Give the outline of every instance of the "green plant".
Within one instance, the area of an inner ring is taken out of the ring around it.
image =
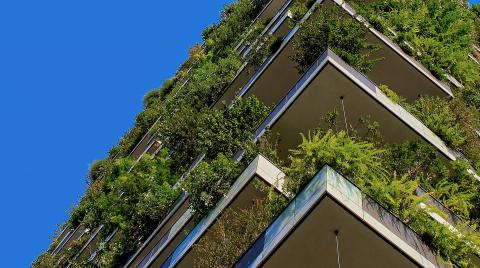
[[[445,79],[443,74],[450,74],[466,85],[478,80],[479,69],[472,60],[467,57],[475,41],[475,27],[474,14],[466,5],[456,0],[383,0],[376,1],[354,0],[356,9],[378,29],[389,35],[403,47],[441,79]]]
[[[343,131],[335,133],[331,130],[325,131],[318,130],[305,136],[302,133],[302,142],[297,149],[291,150],[290,165],[285,170],[289,178],[286,182],[286,190],[292,194],[295,194],[310,180],[320,167],[326,164],[341,172],[348,177],[355,180],[356,183],[361,186],[365,185],[370,178],[383,178],[387,174],[380,160],[383,150],[377,148],[372,144],[350,137]]]
[[[111,159],[101,159],[103,160],[98,160],[93,162],[90,167],[89,169],[88,178],[90,182],[93,182],[97,180],[102,178],[102,177],[107,175],[111,172],[112,166],[113,164]]]
[[[190,206],[195,212],[195,218],[197,221],[202,219],[217,203],[227,192],[235,178],[239,175],[240,169],[239,164],[234,162],[220,153],[214,160],[209,163],[205,162],[200,163],[198,167],[189,175],[183,186],[190,195]]]
[[[466,155],[467,158],[471,160],[474,166],[478,166],[480,159],[480,142],[477,131],[480,127],[480,118],[477,112],[468,107],[464,102],[458,99],[451,100],[447,100],[437,97],[421,97],[408,109],[415,115],[428,127],[449,145]]]
[[[396,104],[398,104],[404,106],[406,105],[406,99],[403,98],[399,96],[396,92],[392,90],[386,85],[380,85],[379,88],[388,98]]]
[[[220,153],[230,157],[238,150],[244,147],[250,140],[253,131],[268,114],[269,108],[262,103],[254,96],[243,99],[236,99],[235,103],[230,109],[222,110],[205,108],[199,111],[197,111],[188,106],[179,107],[170,120],[165,121],[158,125],[162,139],[166,141],[167,146],[175,147],[175,153],[171,156],[174,168],[180,172],[197,157],[200,153],[206,153],[207,159],[211,159],[216,157]]]
[[[291,11],[292,15],[292,19],[295,23],[300,22],[304,15],[308,10],[308,6],[306,5],[306,1],[294,1],[290,9],[289,10]]]
[[[479,219],[480,183],[468,172],[469,164],[465,160],[461,159],[454,161],[448,162],[439,155],[436,149],[432,146],[427,144],[423,141],[417,139],[400,144],[387,145],[384,164],[389,171],[400,176],[405,176],[419,180],[421,185],[436,198],[464,219],[470,219],[475,220]]]
[[[245,208],[230,208],[226,209],[207,232],[195,246],[193,249],[197,257],[194,262],[196,267],[231,267],[260,234],[283,210],[287,205],[287,199],[273,188],[268,186],[262,181],[258,179],[253,179],[254,186],[264,194],[264,197],[252,200],[252,206]]]
[[[294,54],[292,58],[297,64],[297,69],[302,73],[307,70],[316,59],[322,53],[328,48],[330,48],[348,63],[362,72],[367,72],[373,65],[373,61],[368,58],[370,54],[376,47],[367,42],[366,38],[368,31],[364,26],[353,18],[345,14],[339,6],[334,6],[319,9],[315,15],[315,19],[309,20],[302,25],[293,44]]]
[[[239,1],[226,5],[221,15],[221,21],[219,24],[215,24],[211,26],[202,34],[207,51],[212,52],[217,57],[224,57],[239,38],[238,32],[240,33],[249,26],[254,18],[268,1],[264,0],[254,1],[256,0],[239,0]]]
[[[169,79],[171,80],[165,80],[161,88],[153,90],[149,92],[145,95],[143,100],[144,106],[147,109],[153,105],[155,104],[155,105],[159,102],[164,101],[165,97],[172,92],[173,89],[175,84],[173,79]]]
[[[478,114],[480,111],[480,81],[474,84],[465,86],[464,88],[459,90],[457,94],[457,97],[461,98],[467,105],[471,107],[471,109],[475,109]]]
[[[208,234],[201,239],[193,248],[194,251],[199,257],[195,259],[195,267],[209,267],[213,268],[228,267],[232,267],[240,256],[266,227],[269,223],[266,219],[263,202],[260,200],[256,200],[251,208],[243,209],[229,209],[225,211],[211,228]]]
[[[379,149],[373,144],[354,138],[349,137],[342,131],[335,133],[331,130],[324,132],[317,132],[307,138],[303,137],[303,141],[298,148],[292,151],[291,164],[285,169],[287,176],[287,190],[294,194],[325,164],[329,164],[354,182],[366,195],[394,213],[420,235],[424,241],[431,245],[445,261],[454,263],[463,267],[472,267],[471,257],[480,245],[480,234],[476,225],[471,223],[468,219],[455,226],[456,232],[432,218],[429,213],[433,212],[442,214],[439,210],[427,205],[420,206],[421,203],[426,204],[426,196],[417,196],[413,193],[417,187],[425,182],[429,183],[437,196],[459,212],[471,209],[475,203],[478,208],[478,190],[479,184],[466,170],[465,162],[459,162],[453,163],[452,171],[446,168],[437,155],[431,155],[430,148],[424,146],[418,141],[385,149]],[[468,198],[459,203],[459,198],[455,197],[442,198],[444,193],[453,194],[458,194]],[[425,176],[437,172],[433,177]],[[431,159],[434,166],[429,166]],[[443,189],[447,184],[449,189]],[[416,146],[420,149],[413,150]]]
[[[148,156],[143,157],[136,165],[134,169],[130,171],[133,161],[129,159],[118,159],[113,162],[110,172],[101,179],[93,181],[84,197],[76,208],[72,210],[70,220],[71,226],[76,226],[81,223],[93,230],[103,223],[106,234],[117,228],[119,236],[115,250],[123,249],[117,252],[110,251],[108,247],[102,251],[118,264],[122,262],[155,228],[178,196],[178,191],[173,188],[176,178],[170,171],[170,161],[166,159],[166,152],[162,151],[159,156],[152,158]]]

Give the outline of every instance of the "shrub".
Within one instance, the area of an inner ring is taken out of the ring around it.
[[[440,78],[444,80],[444,74],[450,74],[466,85],[477,80],[480,72],[474,62],[467,57],[475,41],[475,25],[473,12],[464,4],[456,0],[381,0],[377,1],[355,0],[357,10],[380,30],[389,35],[429,69]]]
[[[421,181],[422,170],[436,170],[424,166],[433,157],[423,158],[425,154],[429,155],[429,150],[422,147],[423,154],[418,155],[408,147],[419,146],[416,142],[395,148],[393,153],[375,148],[373,144],[349,137],[343,132],[334,133],[330,130],[324,133],[318,131],[312,136],[304,137],[302,144],[297,149],[292,151],[291,164],[286,168],[287,180],[287,190],[296,193],[324,164],[328,164],[352,180],[367,195],[395,214],[422,237],[425,242],[431,245],[445,261],[465,267],[473,267],[471,257],[480,245],[480,235],[475,224],[471,225],[467,219],[454,228],[458,231],[453,231],[446,226],[432,218],[428,213],[432,212],[441,213],[430,206],[420,206],[420,203],[427,204],[425,195],[418,197],[413,193]],[[478,197],[478,182],[469,173],[467,181],[465,165],[459,162],[453,164],[453,172],[447,177],[449,185],[454,185],[455,190],[448,189],[449,194],[461,193],[462,197],[470,197],[461,205],[455,197],[448,200],[455,208],[468,209],[473,204],[470,193],[476,192]],[[446,185],[440,180],[435,187]],[[402,171],[398,177],[395,169]],[[396,163],[399,159],[405,161],[402,163]],[[400,158],[392,157],[398,154]],[[437,194],[444,194],[440,190]],[[406,152],[407,157],[403,158]],[[414,154],[417,159],[413,159]]]
[[[457,97],[461,98],[464,102],[478,113],[480,112],[480,81],[476,83],[475,84],[466,86],[466,87],[458,91],[457,96]]]
[[[220,24],[211,26],[202,34],[206,46],[206,50],[212,53],[217,57],[224,57],[234,45],[236,41],[238,41],[239,37],[238,33],[240,33],[250,25],[252,21],[266,4],[268,3],[268,0],[240,0],[227,5],[221,15],[221,20]]]
[[[229,190],[230,186],[239,174],[240,170],[240,166],[222,154],[219,154],[214,160],[208,163],[204,161],[192,172],[184,183],[184,188],[190,195],[190,206],[195,212],[195,217],[197,221],[202,219],[217,203],[227,192]]]
[[[170,171],[170,161],[166,159],[166,151],[161,151],[160,155],[152,159],[149,155],[140,160],[132,171],[130,171],[133,161],[129,159],[117,159],[112,164],[111,170],[100,180],[93,181],[79,205],[71,211],[70,224],[76,226],[81,223],[92,230],[103,224],[107,234],[118,227],[119,238],[116,242],[117,246],[111,248],[119,251],[109,251],[108,247],[102,251],[113,263],[110,267],[114,266],[126,258],[154,229],[160,220],[167,212],[178,196],[178,190],[173,189],[176,178]],[[102,257],[104,262],[106,257]]]
[[[331,130],[324,132],[319,130],[306,136],[302,135],[302,142],[297,149],[291,151],[290,164],[286,171],[289,179],[286,182],[286,188],[288,192],[294,194],[301,190],[303,187],[323,165],[327,164],[352,179],[360,186],[365,185],[370,178],[384,178],[387,174],[380,160],[383,150],[375,148],[373,144],[350,137],[343,131],[335,133]]]
[[[179,107],[169,120],[168,120],[159,125],[162,137],[171,147],[175,147],[175,152],[172,156],[174,168],[180,172],[200,154],[205,152],[210,160],[214,158],[220,153],[230,157],[238,150],[242,148],[251,138],[252,132],[268,114],[269,108],[262,103],[257,98],[252,96],[245,99],[237,99],[235,103],[230,109],[222,110],[205,108],[199,111],[197,111],[188,106]]]
[[[421,97],[410,107],[410,111],[418,117],[421,121],[441,138],[449,145],[466,155],[472,162],[475,166],[479,166],[480,156],[480,140],[477,131],[480,127],[480,123],[478,113],[470,108],[463,102],[459,99],[447,100],[437,97]]]
[[[93,162],[90,167],[89,169],[88,178],[90,182],[93,182],[97,180],[102,178],[104,176],[108,175],[112,170],[112,166],[113,164],[111,159],[101,159],[103,160],[98,160]]]
[[[251,208],[243,209],[227,209],[220,217],[212,227],[208,234],[201,239],[194,247],[193,249],[197,257],[194,262],[196,267],[209,267],[213,268],[228,267],[232,267],[241,255],[267,226],[269,222],[266,219],[263,202],[260,200],[256,200]]]
[[[392,90],[386,85],[380,85],[379,88],[390,100],[396,104],[398,104],[404,106],[406,105],[406,99],[403,98],[399,96],[396,92]]]
[[[469,165],[465,160],[461,159],[452,162],[448,162],[438,154],[437,149],[421,140],[416,139],[402,144],[389,145],[386,151],[384,163],[391,174],[396,174],[419,180],[421,185],[436,198],[461,217],[466,220],[471,219],[475,220],[479,219],[480,182],[468,172]]]
[[[297,69],[302,73],[307,70],[310,66],[318,57],[322,53],[328,48],[330,48],[348,63],[362,72],[367,72],[373,65],[373,61],[369,59],[369,53],[373,51],[375,47],[367,42],[366,37],[368,30],[361,24],[351,17],[346,15],[340,8],[334,5],[333,7],[319,9],[314,19],[308,21],[301,27],[293,44],[294,52],[293,59],[297,64]]]
[[[169,79],[171,80],[165,80],[161,88],[153,90],[147,93],[144,97],[143,103],[145,108],[146,109],[147,109],[153,105],[164,100],[167,95],[171,93],[173,89],[175,84],[173,79]]]

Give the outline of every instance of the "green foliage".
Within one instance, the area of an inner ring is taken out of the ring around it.
[[[118,145],[113,148],[110,152],[110,157],[126,157],[132,151],[135,146],[141,139],[148,130],[161,114],[164,108],[160,102],[156,102],[155,105],[152,104],[139,114],[137,115],[135,125],[123,136]]]
[[[206,152],[207,158],[211,159],[215,157],[220,153],[230,157],[238,150],[244,147],[250,140],[252,132],[268,114],[269,108],[262,103],[254,96],[243,99],[237,99],[235,103],[230,109],[223,110],[205,108],[199,111],[194,110],[189,106],[185,106],[179,107],[170,120],[163,121],[159,127],[162,134],[162,140],[165,140],[168,146],[175,147],[175,152],[172,156],[175,168],[179,168],[179,172],[189,164],[190,164],[197,155]]]
[[[147,93],[144,97],[143,104],[144,102],[144,107],[147,109],[153,105],[158,103],[159,102],[164,100],[166,96],[172,92],[174,85],[175,85],[173,80],[165,80],[161,88],[153,90]]]
[[[268,132],[263,134],[257,142],[252,141],[245,144],[243,148],[245,153],[242,159],[243,164],[248,165],[252,160],[259,155],[263,156],[274,164],[278,167],[284,166],[283,160],[279,157],[277,153],[278,149],[279,136],[278,135],[272,144],[272,136],[270,132]]]
[[[246,57],[246,59],[249,63],[255,70],[258,69],[267,58],[270,55],[276,52],[280,47],[282,42],[282,38],[280,38],[274,35],[269,35],[267,34],[255,42],[251,49],[249,54]]]
[[[322,53],[328,48],[330,48],[348,63],[362,72],[366,72],[372,68],[373,61],[369,59],[369,54],[376,48],[367,42],[366,37],[369,30],[353,18],[346,15],[340,7],[334,5],[328,8],[322,8],[317,11],[314,19],[308,21],[301,27],[293,44],[294,54],[292,58],[297,64],[297,68],[302,73],[307,70],[310,66],[318,57]]]
[[[471,160],[474,166],[478,167],[480,159],[480,140],[476,131],[480,128],[480,118],[477,112],[468,107],[465,103],[458,99],[451,100],[447,100],[437,97],[421,97],[410,107],[410,111],[415,115],[428,127],[447,143],[447,144],[465,154],[467,158]]]
[[[465,88],[461,89],[457,92],[457,97],[462,99],[471,109],[475,109],[477,113],[480,112],[480,81],[474,84],[465,86]]]
[[[183,186],[190,195],[190,206],[195,212],[195,220],[200,220],[208,214],[208,213],[228,191],[232,182],[236,179],[239,174],[240,170],[239,164],[232,161],[221,153],[214,160],[209,163],[203,161],[188,177]]]
[[[297,149],[291,151],[290,166],[286,169],[289,179],[286,183],[286,190],[292,194],[297,194],[303,187],[323,165],[327,164],[352,179],[360,186],[366,185],[367,181],[373,178],[381,178],[386,176],[386,171],[380,161],[383,150],[378,149],[372,144],[349,137],[343,130],[336,134],[331,130],[324,132],[319,130],[306,136],[302,135],[302,142]]]
[[[380,85],[379,88],[388,98],[396,104],[398,104],[404,106],[406,105],[406,100],[398,95],[395,91],[391,90],[387,85]]]
[[[365,17],[378,29],[389,35],[435,74],[442,79],[445,74],[450,74],[465,84],[472,83],[478,79],[479,69],[468,56],[475,41],[475,25],[473,12],[458,0],[379,0],[375,1],[355,0],[357,10]]]
[[[304,15],[308,10],[308,8],[304,1],[294,1],[294,2],[289,10],[291,11],[292,15],[292,19],[295,23],[300,22]]]
[[[434,195],[444,201],[458,212],[466,212],[466,210],[478,210],[478,195],[479,183],[466,170],[466,162],[459,161],[452,164],[452,168],[448,169],[443,162],[430,148],[418,141],[411,142],[401,145],[394,145],[385,150],[376,148],[374,144],[349,137],[342,131],[337,133],[330,130],[326,132],[317,132],[307,138],[303,137],[303,142],[297,149],[292,151],[291,164],[286,168],[287,180],[287,190],[293,193],[298,192],[301,188],[323,165],[328,164],[352,180],[367,195],[395,214],[422,237],[424,241],[430,244],[445,261],[454,263],[463,267],[472,267],[471,258],[472,254],[476,254],[476,247],[480,246],[480,234],[476,225],[466,220],[456,226],[458,231],[452,231],[446,226],[433,219],[428,213],[433,212],[442,214],[436,209],[429,206],[420,206],[421,202],[427,205],[426,196],[417,196],[413,193],[421,183],[430,185]],[[461,197],[452,197],[455,193]]]
[[[449,163],[437,153],[437,149],[420,140],[414,140],[400,144],[389,145],[385,157],[385,166],[393,173],[412,178],[418,179],[422,186],[445,205],[464,219],[471,219],[475,220],[479,219],[480,183],[468,171],[469,165],[465,160],[461,159]]]
[[[237,71],[242,64],[241,60],[237,54],[232,53],[227,56],[216,60],[215,62],[211,56],[206,57],[203,61],[198,62],[196,67],[190,71],[189,80],[185,87],[182,90],[182,94],[177,96],[178,100],[176,100],[177,105],[189,105],[196,109],[200,109],[213,103],[218,99],[219,95],[235,76]]]
[[[133,170],[128,172],[134,161],[127,159],[118,159],[114,161],[111,171],[100,180],[94,180],[80,203],[71,213],[70,222],[73,227],[81,223],[92,230],[103,224],[107,234],[118,227],[119,238],[116,249],[123,249],[114,254],[106,248],[102,252],[111,257],[112,264],[105,267],[112,267],[124,260],[154,229],[178,196],[178,191],[173,189],[173,184],[177,179],[170,173],[170,163],[166,158],[166,153],[162,152],[160,156],[153,158],[146,156],[139,161]]]
[[[241,33],[246,29],[268,1],[266,0],[240,0],[227,5],[221,15],[221,20],[220,24],[211,26],[203,32],[203,37],[206,49],[217,57],[225,57],[239,39]]]
[[[403,213],[408,215],[402,219],[421,236],[424,241],[431,245],[444,260],[448,263],[454,263],[458,266],[463,267],[473,267],[477,266],[472,261],[472,256],[478,252],[474,247],[478,247],[480,241],[480,237],[477,230],[478,226],[474,224],[470,226],[468,222],[462,223],[454,227],[457,231],[453,231],[446,226],[432,219],[430,215],[426,213],[429,211],[418,207],[410,208]]]
[[[192,249],[197,257],[194,262],[196,267],[232,267],[239,258],[274,219],[287,205],[287,199],[276,191],[274,188],[269,187],[262,181],[258,179],[254,179],[253,183],[256,188],[266,195],[261,198],[252,200],[251,207],[236,209],[229,208],[225,210],[209,230]]]
[[[195,259],[195,267],[208,267],[215,268],[232,267],[241,255],[267,226],[269,222],[266,219],[263,202],[260,200],[256,200],[251,208],[243,209],[229,209],[224,212],[212,227],[208,234],[201,239],[193,248],[196,256],[202,256]]]
[[[45,252],[36,259],[32,264],[32,268],[49,268],[57,266],[58,258],[53,257],[49,252]]]
[[[206,148],[207,155],[214,156],[221,153],[231,156],[238,150],[244,147],[244,144],[250,141],[252,133],[265,118],[268,114],[270,109],[254,96],[251,96],[244,99],[237,98],[234,105],[230,108],[222,112],[215,110],[211,112],[214,116],[205,118],[205,130],[201,142],[203,147]]]
[[[88,178],[90,182],[93,182],[97,180],[102,178],[102,177],[107,175],[111,172],[113,167],[113,163],[111,159],[101,159],[103,160],[98,160],[93,162],[90,167],[89,169]]]

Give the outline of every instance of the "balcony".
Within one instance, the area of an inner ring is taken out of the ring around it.
[[[191,250],[193,245],[203,236],[213,235],[208,231],[215,223],[220,214],[227,209],[245,209],[250,207],[255,199],[265,197],[265,193],[256,188],[255,183],[263,183],[267,186],[273,186],[280,192],[282,191],[283,179],[285,175],[281,171],[262,156],[258,156],[243,172],[232,186],[226,196],[218,202],[216,207],[210,212],[208,216],[203,219],[196,225],[176,248],[174,252],[162,263],[158,262],[162,267],[194,267],[195,260],[201,256],[196,256],[196,253]]]
[[[379,85],[384,84],[389,86],[408,101],[413,101],[421,95],[438,96],[453,96],[452,92],[449,87],[437,79],[419,63],[405,53],[392,41],[374,29],[370,27],[368,36],[367,37],[370,42],[379,45],[380,49],[371,56],[375,59],[383,58],[381,61],[377,62],[371,71],[366,74],[372,81]],[[228,88],[215,106],[219,107],[222,102],[231,102],[236,95],[241,97],[246,96],[255,95],[267,105],[275,105],[287,92],[301,76],[295,67],[296,63],[291,60],[293,53],[292,43],[300,27],[296,26],[285,37],[279,50],[272,54],[246,83],[241,87],[242,83],[245,79],[239,81]],[[323,8],[328,8],[328,6],[336,3],[330,0],[318,0],[314,6],[319,5]],[[345,3],[339,5],[345,10],[346,14],[356,14],[354,10]],[[301,20],[306,21],[311,17],[315,17],[314,7]],[[359,20],[363,18],[357,17]]]
[[[338,267],[340,261],[341,267],[450,267],[437,257],[435,252],[421,240],[417,234],[392,214],[364,195],[355,185],[331,168],[326,165],[296,197],[281,214],[243,255],[235,267]],[[338,242],[335,232],[338,231]]]
[[[147,267],[146,264],[151,261],[152,258],[157,255],[162,248],[167,239],[169,233],[172,229],[174,224],[179,221],[182,216],[188,211],[189,205],[188,198],[184,192],[178,199],[175,204],[172,208],[171,212],[165,217],[159,225],[153,232],[148,239],[144,242],[142,246],[130,259],[124,267]]]
[[[101,251],[106,244],[112,242],[114,242],[118,240],[120,235],[117,231],[119,230],[117,229],[115,229],[104,239],[97,245],[96,246],[95,250],[88,252],[90,253],[91,252],[87,259],[88,262],[92,262],[96,257],[99,251]]]
[[[263,66],[259,67],[259,70],[257,70],[246,62],[239,71],[234,79],[230,84],[224,91],[221,97],[216,102],[212,107],[219,108],[223,108],[223,102],[229,103],[234,97],[237,92],[250,80],[261,70]],[[289,21],[290,19],[288,8],[292,1],[288,1],[275,17],[265,29],[262,35],[266,34],[286,39],[290,31]],[[245,51],[242,53],[250,53],[250,48],[246,47],[241,51]]]
[[[256,19],[256,20],[263,19],[272,18],[262,34],[269,33],[267,34],[278,36],[284,36],[288,31],[288,16],[286,16],[286,12],[288,12],[288,8],[292,2],[292,0],[271,0],[260,13]],[[139,159],[148,147],[150,143],[156,135],[153,131],[155,126],[159,121],[158,119],[142,138],[139,143],[135,146],[130,155],[133,159]],[[232,83],[230,87],[235,87],[240,88],[249,78],[252,74],[253,71],[247,67],[246,63],[238,73],[235,79]],[[247,49],[242,40],[237,46],[237,50],[243,49]],[[180,88],[182,88],[189,81],[187,80]],[[218,107],[221,107],[221,102],[218,102]]]
[[[155,139],[155,132],[154,134],[151,127],[137,145],[134,148],[130,154],[130,158],[131,157],[136,160],[140,158],[146,151],[148,151],[152,143]],[[155,121],[154,125],[157,123]]]
[[[280,191],[281,187],[281,179],[284,174],[264,158],[259,155],[246,169],[232,187],[226,197],[220,201],[215,210],[206,218],[202,220],[199,224],[195,225],[192,219],[192,212],[188,206],[188,196],[182,196],[170,213],[154,232],[150,237],[124,267],[158,267],[166,261],[169,263],[176,263],[180,258],[190,263],[196,258],[190,251],[191,247],[203,234],[208,233],[208,230],[222,211],[226,208],[242,208],[250,205],[252,200],[257,197],[261,197],[263,193],[256,189],[253,184],[254,179],[258,179],[258,181],[263,181],[269,185],[275,185]]]
[[[64,236],[64,237],[52,253],[53,257],[59,254],[62,254],[65,250],[69,248],[73,241],[79,240],[83,236],[89,232],[89,229],[86,228],[81,224],[74,229],[70,229]]]
[[[89,239],[76,255],[74,258],[75,259],[81,258],[85,258],[91,255],[95,250],[98,246],[100,242],[100,233],[104,227],[105,226],[101,225],[97,228],[96,228],[92,235],[91,235]]]
[[[286,2],[290,2],[287,0],[271,0],[260,13],[256,19],[255,20],[263,19],[264,20],[271,18],[273,18],[284,5]]]
[[[372,27],[345,1],[335,0],[335,2],[343,8],[347,12],[358,20],[364,23],[369,29],[368,41],[379,46],[379,50],[372,54],[372,59],[385,59],[375,63],[374,68],[366,75],[378,85],[385,84],[396,90],[398,94],[404,97],[410,102],[418,98],[419,95],[438,96],[453,96],[452,90],[447,85],[440,81],[427,69],[421,64],[411,57],[406,54],[397,44],[381,33]]]
[[[274,135],[278,133],[281,138],[278,145],[280,157],[286,160],[290,149],[296,148],[302,142],[299,133],[305,133],[317,127],[327,126],[322,117],[333,110],[339,111],[338,129],[345,128],[345,121],[349,125],[355,125],[361,116],[368,116],[380,124],[380,130],[386,142],[393,143],[399,143],[419,137],[436,147],[447,159],[456,159],[455,152],[448,148],[443,141],[418,120],[399,105],[394,103],[380,91],[376,85],[354,69],[349,66],[341,59],[328,49],[311,67],[279,103],[254,134],[254,139],[258,138],[269,128]]]

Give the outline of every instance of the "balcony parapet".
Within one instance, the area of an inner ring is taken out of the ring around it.
[[[433,145],[444,155],[451,160],[456,160],[456,152],[451,149],[434,133],[429,129],[419,120],[407,111],[401,106],[392,102],[379,88],[364,75],[360,73],[346,63],[332,51],[329,49],[321,55],[288,93],[277,105],[267,118],[257,129],[253,135],[253,139],[258,140],[264,134],[266,130],[273,126],[283,114],[301,94],[323,68],[327,64],[331,64],[362,89],[366,93],[373,98],[386,109],[390,112],[419,135]]]
[[[317,205],[322,203],[325,198],[329,197],[354,216],[361,224],[366,225],[403,254],[407,256],[417,264],[423,267],[449,267],[440,260],[429,246],[425,244],[417,234],[394,215],[366,196],[350,181],[328,166],[324,166],[303,190],[292,200],[288,206],[243,255],[237,263],[235,267],[259,267],[267,261],[288,237],[302,222]]]

